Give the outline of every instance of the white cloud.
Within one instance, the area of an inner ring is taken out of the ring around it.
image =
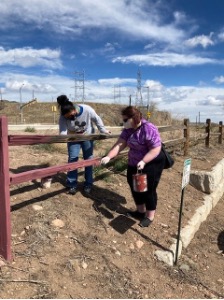
[[[0,65],[8,65],[19,66],[25,68],[29,67],[40,66],[49,68],[54,69],[61,69],[62,65],[60,59],[60,50],[52,50],[48,48],[42,49],[34,49],[30,47],[20,48],[18,48],[7,50],[2,47],[0,49]]]
[[[163,88],[163,102],[159,106],[160,109],[165,109],[172,113],[173,117],[177,117],[181,119],[188,118],[194,122],[200,111],[201,121],[204,122],[208,117],[214,122],[224,121],[224,117],[223,110],[219,107],[224,105],[224,100],[222,94],[224,94],[224,89],[207,87],[202,87],[185,86],[179,87]]]
[[[144,49],[148,50],[146,49],[151,49],[155,47],[157,45],[154,43],[149,43],[151,44],[147,44],[144,48]]]
[[[199,110],[204,119],[209,118],[217,122],[223,120],[223,111],[220,107],[224,102],[224,88],[199,87],[187,86],[166,87],[158,81],[148,79],[144,82],[144,86],[150,86],[149,91],[149,100],[157,103],[159,109],[168,111],[172,113],[174,117],[189,118],[193,121]],[[38,76],[9,73],[1,74],[1,80],[6,83],[5,88],[1,90],[3,99],[19,102],[20,95],[19,90],[23,83],[22,96],[23,102],[29,102],[32,98],[32,92],[35,91],[35,97],[40,101],[56,101],[57,96],[61,94],[67,94],[70,99],[74,101],[74,84],[73,80],[58,75]],[[136,88],[137,82],[136,78],[118,78],[114,78],[95,80],[90,81],[86,80],[85,90],[87,103],[96,102],[129,104],[129,95],[132,95],[132,100],[134,105],[136,93]],[[146,88],[142,88],[142,94],[144,103],[146,104],[148,97]],[[115,96],[114,85],[120,85],[120,89]]]
[[[118,43],[113,43],[107,42],[104,47],[104,51],[107,52],[113,52],[117,49],[115,48],[119,48],[120,47]]]
[[[102,31],[110,29],[126,35],[126,38],[133,39],[152,39],[160,41],[173,42],[184,38],[184,32],[174,23],[164,24],[162,17],[156,3],[143,0],[116,0],[110,1],[94,0],[96,1],[88,0],[65,0],[57,3],[56,5],[54,0],[32,0],[32,6],[29,0],[20,1],[16,0],[1,0],[1,9],[0,13],[1,25],[8,28],[16,27],[17,19],[22,24],[43,30],[49,31],[53,31],[59,34],[63,34],[67,32],[74,36],[81,35],[83,31],[95,28],[96,29]]]
[[[112,43],[108,42],[101,48],[99,48],[95,50],[89,51],[88,57],[90,54],[91,56],[96,55],[96,56],[100,55],[102,56],[109,55],[113,55],[111,54],[115,53],[116,49],[120,48],[120,47],[119,43]]]
[[[214,45],[214,41],[213,43],[212,38],[213,33],[209,33],[211,34],[208,36],[204,35],[196,36],[192,38],[185,41],[185,45],[192,48],[197,47],[199,45],[203,47],[204,48],[208,48],[206,47]]]
[[[201,104],[204,105],[220,106],[224,105],[224,96],[221,97],[217,95],[218,96],[208,96],[207,99],[201,101]]]
[[[224,29],[222,32],[218,34],[218,36],[219,40],[224,41]]]
[[[33,75],[10,73],[5,73],[5,72],[1,74],[1,81],[5,82],[5,86],[3,95],[3,99],[11,101],[19,101],[20,95],[20,89],[22,85],[22,96],[24,102],[29,102],[32,98],[32,93],[35,92],[35,97],[37,97],[38,101],[52,101],[52,99],[56,99],[57,96],[65,93],[69,94],[73,93],[71,88],[75,83],[71,80],[62,76],[54,75],[41,76]]]
[[[40,93],[53,93],[57,91],[51,84],[45,83],[32,83],[29,78],[29,80],[18,81],[16,80],[10,80],[6,81],[5,86],[5,90],[12,91],[18,91],[22,86],[23,91],[27,92],[32,91],[36,91]]]
[[[109,79],[102,79],[98,80],[99,84],[102,85],[109,86],[120,85],[131,84],[135,84],[136,86],[137,82],[136,79],[128,78],[111,78]]]
[[[218,84],[220,84],[224,83],[224,76],[218,76],[220,77],[216,77],[212,80]]]
[[[162,66],[190,66],[194,65],[215,64],[224,64],[224,60],[212,59],[213,58],[200,57],[193,54],[189,55],[175,53],[171,53],[165,52],[167,53],[154,53],[142,55],[137,55],[139,54],[134,55],[119,57],[113,59],[112,62],[114,63],[118,62],[125,63],[134,63],[140,65]]]
[[[146,80],[144,84],[144,87],[149,87],[149,90],[157,91],[161,91],[164,87],[159,81],[150,80]]]
[[[173,13],[175,21],[176,24],[180,24],[187,23],[188,21],[187,17],[185,13],[178,11],[176,11]]]
[[[200,80],[198,83],[199,86],[206,86],[206,83],[204,81]]]

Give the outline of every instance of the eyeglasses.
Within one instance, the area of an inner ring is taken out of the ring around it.
[[[127,118],[123,119],[123,122],[126,123],[129,119],[130,118]]]
[[[68,120],[75,120],[77,116],[75,115],[77,114],[74,114],[68,113],[63,116]]]
[[[71,115],[66,117],[64,117],[68,120],[74,121],[76,119],[76,115]]]

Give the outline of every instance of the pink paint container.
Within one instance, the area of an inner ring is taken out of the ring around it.
[[[132,175],[133,183],[133,190],[136,192],[146,192],[147,190],[147,175],[142,173],[136,173],[138,174],[134,174]]]

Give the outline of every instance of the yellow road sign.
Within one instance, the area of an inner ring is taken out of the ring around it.
[[[57,111],[57,107],[56,106],[52,106],[52,112],[56,112]]]

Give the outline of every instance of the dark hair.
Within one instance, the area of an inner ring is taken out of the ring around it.
[[[127,116],[128,118],[132,118],[135,124],[135,125],[139,124],[142,118],[142,114],[136,107],[132,106],[127,106],[129,107],[124,108],[121,113],[123,117],[124,116]]]
[[[69,101],[68,97],[65,95],[61,95],[57,97],[58,108],[59,106],[61,110],[61,115],[63,115],[63,116],[75,109],[75,107],[71,101]]]

